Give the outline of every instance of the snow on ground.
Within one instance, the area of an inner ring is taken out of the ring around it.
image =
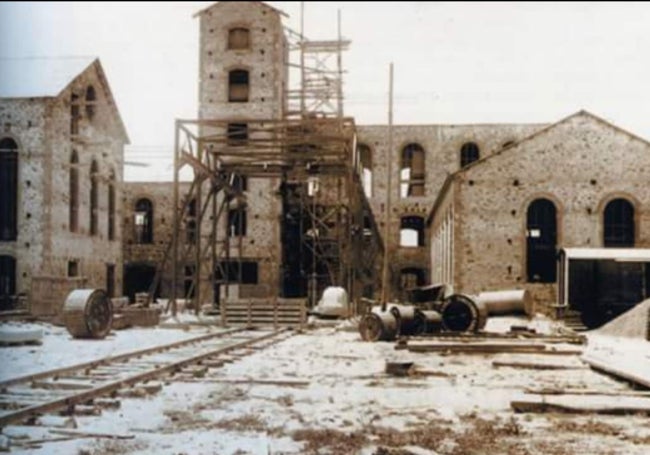
[[[0,347],[0,381],[37,372],[76,364],[104,357],[147,348],[195,337],[205,333],[209,330],[217,330],[203,327],[194,327],[189,330],[172,330],[157,328],[131,328],[124,330],[111,332],[105,339],[98,340],[90,339],[74,339],[65,328],[43,323],[32,323],[11,322],[0,324],[0,331],[14,332],[18,330],[32,331],[40,328],[43,332],[42,345],[31,345],[4,347]]]
[[[592,371],[579,361],[579,356],[551,356],[515,354],[477,355],[447,355],[436,353],[414,353],[394,349],[394,343],[365,343],[355,331],[324,327],[293,336],[282,342],[209,372],[200,382],[171,382],[157,395],[138,399],[122,399],[122,408],[96,417],[74,417],[80,431],[133,435],[134,439],[122,441],[81,439],[49,443],[25,453],[44,454],[56,453],[87,454],[123,453],[146,454],[294,454],[317,453],[348,454],[531,454],[650,454],[650,425],[647,417],[540,414],[512,414],[510,401],[532,396],[524,393],[527,388],[576,388],[605,390],[610,392],[631,390],[626,385]],[[520,360],[561,364],[573,368],[564,370],[529,370],[492,366],[493,360]],[[384,371],[386,361],[413,361],[421,374],[404,377],[387,376]],[[490,318],[491,329],[506,329],[513,324],[531,324],[553,331],[555,326],[547,321],[528,321],[515,318]],[[4,434],[54,437],[41,427],[9,427]],[[149,337],[174,337],[188,334],[170,330],[148,330]],[[57,346],[49,334],[43,347],[44,355]],[[402,447],[402,452],[378,451],[378,447]],[[124,338],[146,337],[145,333],[124,332]],[[286,385],[259,384],[264,380],[284,380]],[[231,378],[235,383],[216,382]],[[307,382],[306,386],[298,387],[297,381]]]

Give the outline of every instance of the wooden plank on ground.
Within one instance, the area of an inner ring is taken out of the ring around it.
[[[582,369],[585,367],[578,365],[556,364],[541,363],[537,362],[517,361],[504,361],[496,360],[491,363],[495,367],[507,367],[524,369],[545,370],[567,370]]]
[[[586,356],[581,359],[590,366],[594,370],[608,374],[632,383],[643,388],[650,389],[650,369],[648,369],[646,365],[638,365],[633,363],[627,362],[624,363],[601,360],[593,357]]]
[[[623,400],[622,397],[609,397],[609,403],[602,400],[586,400],[583,398],[602,398],[600,397],[577,397],[573,396],[562,400],[549,400],[548,398],[512,401],[510,406],[515,412],[522,413],[560,413],[583,414],[626,415],[645,415],[650,416],[650,399],[632,398],[634,399]]]

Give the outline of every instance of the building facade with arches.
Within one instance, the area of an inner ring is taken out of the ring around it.
[[[489,290],[508,289],[528,289],[533,295],[540,310],[549,310],[548,305],[557,302],[557,252],[564,248],[650,248],[650,188],[647,181],[650,168],[650,143],[588,112],[580,111],[463,168],[448,176],[428,217],[432,281],[451,284],[455,292],[472,293]]]
[[[23,301],[28,301],[32,312],[37,315],[53,315],[59,311],[69,291],[74,288],[89,287],[106,289],[114,297],[122,294],[122,195],[123,149],[128,137],[99,60],[90,58],[34,58],[30,59],[8,59],[2,63],[6,77],[0,91],[0,300],[3,311],[15,308]]]

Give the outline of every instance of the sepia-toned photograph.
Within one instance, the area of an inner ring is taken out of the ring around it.
[[[123,455],[648,455],[650,446],[650,4],[626,2],[217,2],[0,2],[0,452],[16,454]]]

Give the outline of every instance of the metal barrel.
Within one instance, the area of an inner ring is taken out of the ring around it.
[[[415,316],[416,309],[414,306],[408,305],[390,304],[390,310],[397,322],[398,335],[411,335],[415,334],[416,325]]]
[[[477,300],[487,307],[488,314],[493,315],[524,313],[529,316],[534,315],[534,301],[529,291],[525,290],[503,290],[505,291],[482,292],[477,295]]]
[[[63,320],[66,327],[70,334],[76,338],[103,338],[111,331],[112,317],[112,304],[105,291],[98,289],[78,289],[73,291],[67,296],[63,309]]]
[[[461,294],[454,294],[445,298],[441,308],[442,323],[444,330],[455,332],[476,332],[484,328],[487,321],[487,307],[476,298]]]
[[[364,315],[362,317],[359,324],[359,331],[363,340],[366,341],[391,341],[395,340],[397,333],[397,320],[391,311],[382,312],[380,307],[374,307],[371,312]]]
[[[431,310],[425,310],[415,309],[415,326],[414,335],[420,335],[436,333],[442,331],[442,317],[439,312]]]

